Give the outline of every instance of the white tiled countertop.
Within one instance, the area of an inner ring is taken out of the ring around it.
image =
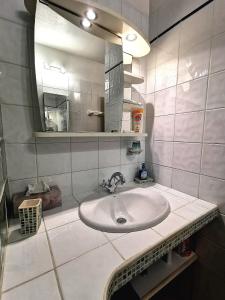
[[[62,207],[44,213],[43,221],[38,233],[30,238],[22,239],[18,231],[18,225],[14,224],[10,225],[10,236],[7,248],[3,281],[3,291],[2,300],[46,300],[56,300],[60,299],[67,300],[97,300],[106,299],[106,291],[111,279],[121,268],[130,263],[139,256],[164,242],[194,222],[214,213],[218,206],[157,184],[152,184],[148,189],[156,189],[169,200],[171,208],[171,213],[165,220],[156,226],[149,229],[126,234],[116,233],[106,233],[95,230],[87,226],[79,219],[77,202],[71,197],[65,198]]]

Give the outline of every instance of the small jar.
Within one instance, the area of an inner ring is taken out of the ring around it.
[[[142,132],[143,115],[144,109],[142,108],[137,108],[139,109],[134,109],[132,112],[133,129],[134,132],[138,132],[138,133]]]

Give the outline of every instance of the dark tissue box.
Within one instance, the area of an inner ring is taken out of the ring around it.
[[[26,196],[24,192],[14,194],[13,197],[13,207],[14,217],[18,217],[18,208],[23,201],[24,200],[37,198],[41,198],[42,200],[42,209],[43,211],[51,209],[58,207],[62,205],[62,198],[61,191],[57,185],[55,185],[50,187],[50,191],[41,193],[34,194],[27,196]]]

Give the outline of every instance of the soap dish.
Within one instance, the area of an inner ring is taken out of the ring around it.
[[[136,183],[140,184],[144,183],[153,182],[153,178],[149,177],[148,176],[145,180],[144,178],[143,180],[137,177],[135,177],[134,180]]]

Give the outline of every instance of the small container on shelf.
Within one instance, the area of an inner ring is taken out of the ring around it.
[[[144,109],[142,108],[137,108],[132,111],[132,119],[133,127],[133,131],[137,133],[141,133],[142,132],[143,124],[143,117]]]

